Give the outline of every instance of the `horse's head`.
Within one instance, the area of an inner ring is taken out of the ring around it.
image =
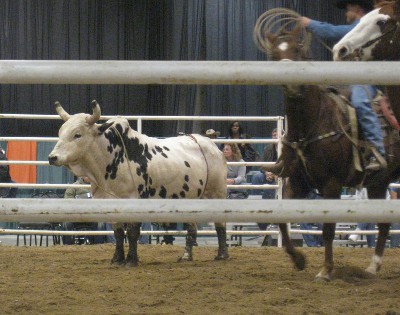
[[[364,61],[373,60],[399,60],[400,56],[400,0],[395,1],[384,1],[380,3],[377,8],[361,18],[357,26],[345,36],[334,46],[333,51],[334,60],[338,61],[343,60],[360,60]]]
[[[298,34],[300,31],[300,29],[296,29],[291,32],[283,32],[277,35],[267,32],[266,32],[265,36],[270,43],[270,50],[268,56],[271,60],[276,61],[298,61],[305,60],[306,58],[307,51],[302,40],[298,39],[300,38]]]
[[[300,15],[293,11],[283,8],[277,8],[267,11],[259,17],[254,28],[253,37],[255,42],[259,49],[267,54],[270,60],[278,61],[281,60],[294,60],[292,61],[304,60],[307,54],[311,39],[310,33],[307,33],[305,29],[299,21]]]

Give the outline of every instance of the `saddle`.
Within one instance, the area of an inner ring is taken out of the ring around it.
[[[329,96],[334,99],[340,110],[347,118],[350,124],[351,136],[351,140],[355,145],[353,146],[354,166],[357,171],[363,171],[363,167],[360,165],[365,165],[366,157],[371,155],[371,151],[375,149],[363,141],[358,131],[358,122],[355,111],[351,104],[350,99],[351,92],[348,87],[336,86],[330,86],[326,88]],[[373,109],[377,115],[380,123],[382,132],[384,137],[385,145],[387,147],[391,150],[391,146],[387,145],[398,140],[399,136],[400,125],[394,115],[387,97],[379,89],[377,94],[371,103]],[[387,152],[388,157],[392,152]]]

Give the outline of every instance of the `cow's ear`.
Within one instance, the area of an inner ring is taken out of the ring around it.
[[[114,122],[108,122],[104,123],[98,126],[98,130],[99,134],[101,134],[105,132],[108,128],[114,124]]]

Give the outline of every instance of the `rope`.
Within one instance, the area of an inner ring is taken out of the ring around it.
[[[199,147],[202,154],[204,158],[206,165],[207,172],[206,173],[206,179],[204,187],[205,187],[200,197],[200,200],[203,196],[208,183],[209,173],[209,167],[208,163],[207,158],[206,158],[202,148],[195,137],[191,134],[187,134],[187,136],[194,140]]]
[[[302,44],[306,53],[311,45],[311,34],[307,32],[305,28],[299,22],[301,15],[294,11],[283,8],[274,8],[263,13],[256,22],[253,33],[253,40],[258,48],[269,56],[272,54],[272,45],[266,36],[267,33],[277,35],[281,35],[287,33],[291,33],[295,30],[301,29],[299,40]]]

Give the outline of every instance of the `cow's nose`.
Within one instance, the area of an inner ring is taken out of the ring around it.
[[[49,163],[50,165],[54,165],[55,164],[57,160],[57,156],[50,156],[48,157]]]

